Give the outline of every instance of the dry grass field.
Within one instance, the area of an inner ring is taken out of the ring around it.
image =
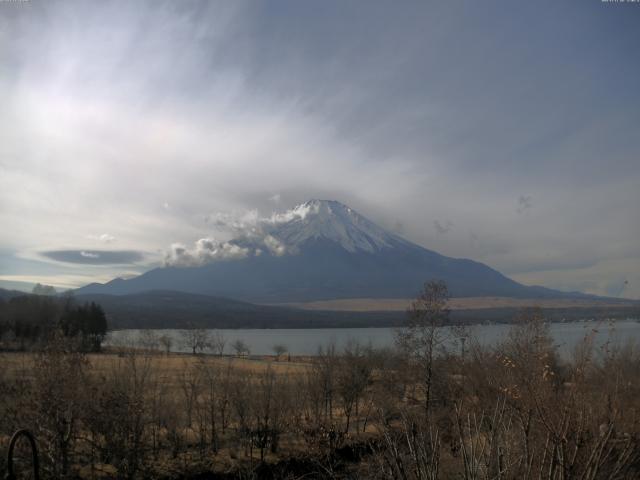
[[[638,302],[622,300],[562,299],[535,299],[499,297],[465,297],[461,298],[450,298],[449,303],[450,310],[467,310],[501,308],[512,308],[516,309],[527,308],[557,308],[562,309],[599,307],[597,308],[618,307],[638,307]],[[279,304],[279,305],[311,310],[344,311],[356,311],[360,312],[373,311],[406,311],[410,306],[413,299],[388,299],[355,298],[349,299],[328,300],[309,302]]]
[[[104,388],[107,395],[112,388],[123,388],[127,403],[143,402],[145,412],[139,412],[145,423],[149,423],[152,415],[159,426],[144,429],[156,430],[154,442],[172,445],[171,449],[160,449],[146,460],[146,468],[152,468],[156,475],[171,477],[178,472],[214,471],[221,474],[243,468],[252,469],[257,462],[257,451],[248,458],[244,442],[237,439],[239,424],[233,417],[232,398],[240,389],[249,409],[256,415],[250,392],[254,388],[256,393],[265,388],[264,381],[273,377],[274,385],[290,385],[300,383],[313,366],[310,357],[297,357],[282,361],[273,356],[243,357],[149,352],[142,349],[108,350],[98,354],[92,353],[82,355],[84,381],[66,388],[77,389],[76,399],[84,404],[93,401],[85,396],[87,385],[93,390]],[[0,352],[1,378],[2,385],[21,385],[47,382],[39,374],[45,355],[38,352]],[[291,455],[305,455],[309,447],[299,436],[291,432],[283,432],[279,439],[279,453],[269,450],[263,451],[261,462],[274,464]],[[81,478],[119,478],[123,470],[109,462],[81,462],[72,468]],[[59,398],[31,399],[9,389],[10,394],[19,394],[12,400],[8,396],[0,399],[8,411],[18,410],[28,412],[41,401],[55,403]],[[202,421],[230,422],[226,429],[218,427],[215,456],[211,456],[211,444],[207,448],[207,455],[203,455],[202,445],[205,426]],[[24,420],[9,421],[14,427],[0,433],[0,450],[5,448],[11,432],[16,428],[29,427],[37,431],[29,417],[38,413],[26,413]],[[131,420],[110,412],[98,409],[116,430],[119,423],[128,424]],[[226,407],[229,413],[215,412],[216,417],[206,417],[211,408],[218,410]],[[149,446],[148,431],[145,435],[145,451],[157,449]],[[208,392],[211,385],[206,382],[215,382],[216,393]],[[37,439],[42,443],[46,442],[46,435],[40,434]],[[216,372],[214,378],[206,378],[205,372]],[[89,432],[76,432],[79,438],[86,437]],[[142,390],[136,393],[136,384],[141,384]],[[230,378],[224,378],[224,372],[230,372]]]
[[[148,359],[153,370],[175,385],[185,369],[193,368],[204,362],[209,368],[225,368],[230,367],[237,372],[256,374],[263,374],[269,369],[278,375],[297,375],[305,373],[312,365],[311,357],[291,357],[291,361],[278,360],[273,356],[264,356],[245,358],[226,355],[222,357],[214,355],[196,355],[176,353],[162,354],[156,352],[146,355],[142,349],[134,352],[129,352]],[[34,367],[36,356],[31,352],[0,352],[0,361],[5,377],[13,377],[23,375],[30,375]],[[105,352],[98,354],[87,354],[85,357],[88,363],[88,371],[95,375],[103,375],[107,372],[111,371],[126,360],[126,355],[113,349],[105,349]]]
[[[37,352],[0,352],[0,451],[5,450],[10,434],[20,427],[35,432],[42,454],[44,479],[230,478],[237,479],[282,478],[416,480],[455,478],[486,480],[635,479],[640,473],[640,350],[633,347],[596,349],[587,337],[570,361],[559,359],[543,318],[532,314],[513,327],[505,342],[491,349],[469,341],[465,352],[438,351],[441,341],[433,311],[405,330],[397,350],[376,350],[356,345],[284,361],[271,356],[246,358],[208,355],[168,354],[136,348],[109,350],[99,354],[78,352],[68,340],[60,337]],[[4,466],[0,456],[0,477]]]

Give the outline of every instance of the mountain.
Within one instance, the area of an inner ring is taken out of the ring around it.
[[[9,300],[12,298],[20,296],[27,295],[27,293],[25,292],[15,290],[11,290],[0,288],[0,300]]]
[[[485,296],[529,298],[559,298],[573,295],[538,287],[523,286],[482,263],[466,259],[450,258],[421,247],[385,230],[347,206],[335,201],[311,200],[283,214],[275,215],[260,225],[259,231],[228,242],[224,249],[204,243],[205,261],[198,263],[190,256],[190,263],[157,268],[131,279],[116,279],[105,284],[91,284],[77,290],[77,294],[99,293],[121,295],[156,290],[169,290],[226,297],[258,303],[300,302],[344,298],[410,298],[415,296],[426,281],[433,279],[445,280],[453,297]],[[219,252],[236,252],[242,255],[226,256]]]

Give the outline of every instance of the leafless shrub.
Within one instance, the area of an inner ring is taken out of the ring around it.
[[[236,352],[236,356],[242,357],[241,356],[249,355],[250,353],[250,349],[248,345],[241,339],[236,339],[231,345],[232,349]]]
[[[167,355],[171,352],[171,348],[173,345],[173,340],[170,335],[162,334],[158,339],[159,344],[163,349],[164,350],[166,355]]]
[[[131,353],[114,361],[107,372],[94,387],[91,399],[86,406],[85,424],[93,439],[103,461],[115,466],[119,478],[135,478],[144,465],[149,449],[150,430],[149,426],[153,417],[150,417],[148,397],[153,385],[152,378],[151,357],[138,355]]]
[[[63,478],[69,475],[75,445],[80,434],[80,420],[83,410],[83,391],[87,385],[87,372],[88,366],[83,353],[75,342],[55,333],[44,350],[36,355],[33,373],[33,383],[30,398],[30,408],[33,413],[33,424],[41,443],[45,461],[44,466],[53,477]]]
[[[272,347],[272,350],[277,359],[278,359],[288,351],[288,348],[283,344],[277,344]]]
[[[227,341],[223,334],[219,331],[215,331],[211,339],[211,347],[214,353],[219,356],[223,356]]]
[[[201,328],[192,327],[186,329],[181,332],[183,346],[191,351],[193,355],[204,352],[206,350],[212,348],[212,341],[210,333],[207,329]]]

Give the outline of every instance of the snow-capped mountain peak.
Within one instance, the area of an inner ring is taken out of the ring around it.
[[[551,297],[564,295],[559,292],[521,285],[487,266],[470,260],[449,258],[416,245],[382,229],[349,207],[335,201],[311,200],[285,212],[263,219],[245,236],[222,243],[206,238],[198,240],[194,252],[177,243],[175,251],[178,262],[166,264],[169,268],[157,268],[132,279],[85,287],[79,293],[127,294],[152,290],[176,290],[191,293],[228,297],[262,303],[298,302],[342,298],[411,298],[427,280],[438,279],[446,282],[453,296],[506,296],[519,297],[544,296]]]
[[[381,249],[391,247],[396,241],[395,237],[347,206],[339,202],[331,200],[310,200],[282,214],[272,216],[271,234],[290,248],[300,248],[310,240],[328,240],[337,243],[343,248],[351,252],[359,251],[374,252]]]

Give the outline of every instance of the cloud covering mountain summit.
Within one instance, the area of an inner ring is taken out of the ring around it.
[[[191,249],[181,243],[173,243],[165,255],[165,266],[188,267],[199,266],[216,261],[240,259],[267,254],[278,256],[298,253],[307,242],[322,239],[334,242],[349,252],[363,251],[371,253],[383,248],[390,248],[401,239],[379,227],[349,207],[339,202],[331,200],[310,200],[282,213],[274,213],[269,217],[260,218],[255,210],[239,216],[227,214],[219,214],[209,217],[217,227],[226,228],[236,235],[234,239],[227,241],[219,241],[211,237],[205,237],[197,240]]]

